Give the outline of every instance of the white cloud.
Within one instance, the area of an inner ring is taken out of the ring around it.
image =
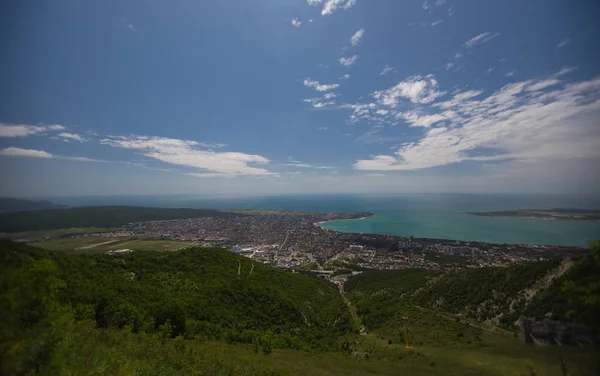
[[[385,174],[381,173],[370,173],[368,174],[367,175],[367,176],[372,177],[385,177]]]
[[[48,153],[44,151],[28,149],[24,149],[15,147],[8,147],[10,148],[0,149],[0,156],[13,156],[24,157],[47,158],[52,158],[52,154]]]
[[[386,64],[380,74],[381,75],[386,75],[386,74],[394,71],[394,67],[387,65]]]
[[[485,43],[501,35],[498,33],[485,32],[485,33],[480,34],[472,38],[466,42],[464,44],[465,47],[470,48],[474,47],[476,45]]]
[[[129,23],[127,26],[131,31],[136,32],[138,31],[134,26],[133,24]]]
[[[600,141],[596,120],[600,115],[600,77],[586,81],[568,84],[557,82],[555,77],[511,83],[488,96],[476,99],[484,93],[478,89],[457,94],[449,101],[428,103],[428,115],[422,116],[418,114],[399,115],[410,121],[427,123],[421,119],[427,116],[437,116],[436,121],[445,118],[446,126],[429,129],[419,141],[403,144],[393,155],[374,155],[371,159],[357,160],[353,168],[360,170],[414,170],[446,165],[464,161],[496,161],[502,163],[536,164],[563,160],[600,158],[600,149],[596,148]],[[440,114],[432,113],[437,109],[444,109]]]
[[[313,108],[317,108],[317,109],[335,105],[336,101],[332,100],[328,101],[326,98],[322,97],[317,97],[315,98],[309,98],[303,99],[303,102],[309,103],[311,104]]]
[[[431,26],[436,26],[444,21],[442,20],[444,19],[440,19],[436,21],[431,23]]]
[[[341,80],[346,80],[350,78],[350,75],[349,74],[345,74],[342,76],[338,78]]]
[[[315,108],[321,108],[334,105],[336,102],[332,99],[337,97],[340,95],[333,93],[327,93],[320,97],[319,97],[303,99],[304,102],[309,103]]]
[[[297,28],[299,28],[301,26],[302,22],[297,16],[296,18],[292,19],[292,25]]]
[[[14,124],[0,123],[0,137],[5,137],[9,138],[18,137],[24,137],[35,134],[39,134],[44,133],[48,131],[58,131],[63,130],[66,128],[60,125],[40,126],[27,125],[19,124]]]
[[[320,131],[324,131],[328,130],[328,127],[326,126],[322,127],[319,127],[318,130]]]
[[[571,66],[567,66],[567,67],[560,68],[562,69],[555,75],[557,76],[561,76],[569,73],[577,69],[577,67]]]
[[[409,111],[402,113],[400,113],[395,117],[403,119],[412,126],[418,126],[427,128],[436,123],[446,120],[445,116],[438,114],[427,115],[423,115],[416,111]]]
[[[100,143],[114,147],[140,151],[143,155],[166,163],[196,168],[212,173],[228,175],[275,175],[265,169],[252,166],[249,164],[269,164],[269,160],[263,156],[234,152],[216,152],[212,150],[202,150],[197,148],[201,145],[195,141],[159,137],[131,136],[127,137],[119,136],[114,136],[101,140]]]
[[[407,98],[413,103],[419,103],[423,104],[431,102],[446,93],[438,90],[438,83],[433,77],[433,75],[429,75],[424,78],[418,75],[410,77],[403,81],[388,89],[374,92],[372,97],[376,98],[378,103],[384,105],[394,108],[399,105],[399,99],[403,98]]]
[[[321,15],[328,15],[332,14],[340,8],[346,10],[350,8],[356,4],[356,0],[306,0],[310,6],[322,6]]]
[[[239,176],[238,174],[234,174],[216,173],[187,173],[186,175],[203,178],[233,178]]]
[[[356,33],[352,35],[351,39],[350,39],[352,46],[356,46],[359,44],[363,37],[365,30],[363,29],[361,29],[356,32]]]
[[[66,141],[71,140],[77,141],[80,142],[85,142],[86,140],[81,136],[77,134],[73,133],[63,132],[64,133],[59,133],[58,136],[64,138]]]
[[[285,166],[309,169],[332,169],[335,167],[329,166],[312,165],[310,164],[304,163],[297,161],[292,161],[292,163],[288,163],[283,165]]]
[[[507,72],[505,75],[505,77],[510,77],[514,76],[515,72],[513,71],[509,71],[511,72]]]
[[[354,55],[350,57],[345,57],[341,58],[338,60],[341,65],[346,66],[348,67],[353,65],[356,61],[358,59],[358,55]]]
[[[445,4],[446,2],[446,0],[437,0],[434,2],[427,0],[425,0],[422,5],[422,9],[426,11],[428,10],[432,10],[436,8]]]
[[[449,70],[455,66],[455,64],[451,62],[447,63],[445,65],[445,70]]]
[[[328,85],[324,84],[320,84],[319,81],[309,79],[311,77],[307,77],[304,81],[304,86],[308,87],[313,88],[317,91],[322,92],[332,90],[340,87],[340,85],[338,84],[330,84]]]
[[[558,48],[562,48],[566,46],[571,42],[569,38],[565,39],[558,43],[556,47]]]
[[[538,91],[558,84],[561,82],[557,79],[551,78],[552,79],[547,79],[536,83],[530,86],[525,90],[529,91]]]
[[[52,157],[58,159],[77,161],[84,162],[92,162],[105,163],[109,161],[98,159],[85,157],[67,156],[56,156],[56,155]]]

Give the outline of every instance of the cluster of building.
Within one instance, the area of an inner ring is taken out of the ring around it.
[[[343,233],[322,228],[319,223],[330,220],[362,218],[372,213],[306,213],[284,212],[262,212],[257,214],[226,218],[198,218],[132,223],[124,227],[120,233],[164,239],[192,240],[203,246],[220,246],[257,261],[284,268],[324,271],[383,269],[423,268],[436,270],[492,266],[507,266],[582,251],[577,249],[522,245],[503,245],[486,243],[442,240],[372,234]]]
[[[447,245],[449,246],[443,246],[443,251],[445,254],[458,255],[473,255],[477,253],[479,253],[479,248],[475,247],[461,246],[451,246]]]

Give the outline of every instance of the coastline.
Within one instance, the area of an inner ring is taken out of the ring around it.
[[[575,218],[570,218],[548,217],[542,217],[519,215],[505,215],[499,214],[477,213],[463,212],[462,214],[472,216],[492,218],[501,218],[518,219],[522,219],[542,221],[554,221],[577,222],[587,222],[596,223],[600,222],[600,220],[595,219]]]
[[[366,219],[370,217],[374,217],[376,215],[374,214],[370,216],[361,217],[359,218],[341,219],[334,219],[322,221],[314,223],[312,225],[320,227],[326,230],[336,231],[337,230],[333,230],[322,227],[321,224],[328,223],[326,222],[331,222],[345,220],[362,220]]]

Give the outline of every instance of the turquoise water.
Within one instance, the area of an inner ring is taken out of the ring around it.
[[[600,209],[600,198],[545,195],[477,195],[455,194],[406,194],[401,195],[316,195],[233,198],[204,198],[180,196],[122,196],[62,198],[47,198],[56,202],[71,205],[137,205],[167,207],[211,208],[220,209],[269,209],[326,212],[335,211],[370,211],[377,215],[361,220],[342,220],[324,223],[322,227],[338,231],[371,233],[444,239],[480,241],[498,243],[543,244],[579,246],[586,246],[588,240],[600,239],[600,222],[550,221],[511,218],[492,218],[462,214],[468,211],[489,211],[502,210],[568,208]]]

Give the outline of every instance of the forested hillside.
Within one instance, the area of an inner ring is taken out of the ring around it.
[[[417,304],[416,298],[424,298],[435,284],[456,281],[455,276],[420,270],[398,271],[369,271],[353,278],[347,285],[349,299],[345,301],[334,284],[263,265],[220,249],[198,248],[176,252],[140,252],[118,255],[97,254],[89,255],[46,251],[2,239],[0,248],[0,375],[82,375],[94,374],[127,375],[308,375],[371,374],[475,375],[528,374],[562,375],[555,349],[525,346],[510,333],[481,326],[474,320]],[[597,279],[581,276],[576,280],[568,280],[564,273],[566,288],[558,293],[580,302],[568,302],[567,307],[591,307],[590,294],[597,294]],[[570,374],[593,375],[597,353],[594,349],[561,349]],[[586,273],[598,269],[585,269],[591,257],[571,267],[573,272]],[[531,265],[531,276],[535,275],[548,264]],[[359,336],[353,320],[354,316],[366,329]],[[480,274],[468,273],[467,281]],[[550,296],[545,296],[547,304],[554,304]]]
[[[128,223],[145,221],[208,217],[227,217],[244,216],[244,214],[226,212],[208,209],[162,208],[127,206],[92,206],[88,207],[76,207],[64,209],[37,210],[9,213],[0,213],[0,232],[35,231],[39,230],[60,229],[75,227],[100,227],[104,228],[119,227]]]
[[[398,317],[410,307],[417,307],[447,314],[458,314],[481,322],[514,330],[514,324],[521,315],[552,318],[589,325],[600,329],[600,242],[593,242],[591,246],[593,253],[570,259],[556,259],[520,265],[509,268],[482,268],[452,271],[442,274],[429,271],[412,270],[402,271],[369,271],[351,278],[345,286],[357,305],[359,314],[367,325],[376,327],[387,324],[389,320],[398,321]]]
[[[55,343],[59,343],[67,332],[55,333],[49,329],[65,325],[72,328],[80,325],[110,330],[124,329],[135,333],[202,340],[217,340],[255,344],[268,353],[272,348],[291,348],[312,351],[340,351],[344,345],[344,337],[354,331],[349,313],[333,284],[269,267],[220,249],[194,249],[173,253],[141,252],[116,256],[103,254],[90,256],[44,251],[3,240],[0,245],[2,265],[0,272],[2,278],[0,303],[2,307],[1,322],[3,364],[9,367],[25,367],[53,356]]]
[[[482,321],[488,321],[508,327],[512,325],[524,311],[527,301],[525,290],[531,287],[544,277],[549,272],[560,265],[561,259],[525,264],[509,268],[482,268],[448,272],[416,293],[411,299],[418,305],[451,313],[460,314]]]

